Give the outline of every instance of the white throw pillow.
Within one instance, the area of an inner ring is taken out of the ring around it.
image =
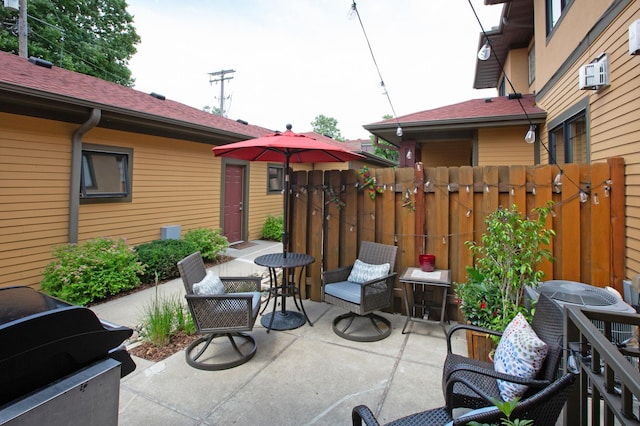
[[[518,314],[505,330],[494,355],[494,367],[495,371],[524,378],[534,378],[540,370],[547,354],[548,348],[545,342],[539,339],[535,332],[522,315]],[[528,386],[501,380],[497,381],[501,396],[504,401],[512,400],[523,395]]]
[[[211,271],[207,271],[205,277],[199,282],[193,284],[193,293],[196,295],[211,295],[224,294],[225,290],[224,286],[221,280],[215,273]]]
[[[350,282],[359,283],[363,283],[378,278],[382,277],[388,274],[390,269],[390,264],[388,263],[377,265],[368,264],[357,259],[356,259],[350,274],[347,280]]]

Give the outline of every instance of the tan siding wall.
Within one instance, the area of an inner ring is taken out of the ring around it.
[[[511,127],[502,129],[479,129],[478,134],[478,166],[493,165],[497,166],[506,165],[534,165],[534,144],[527,144],[524,140],[528,127],[524,126],[515,128]]]
[[[640,14],[640,2],[635,1],[630,4],[598,39],[592,41],[588,49],[545,95],[539,101],[539,106],[547,111],[547,121],[553,120],[584,97],[589,99],[590,154],[592,162],[600,162],[614,156],[624,156],[626,167],[625,185],[626,219],[626,277],[631,278],[640,272],[640,119],[640,57],[628,55],[628,27]],[[575,31],[581,34],[593,25],[610,2],[588,2],[590,8],[582,7],[585,2],[576,1],[558,29],[558,33],[572,49],[580,38],[568,38]],[[598,92],[592,91],[579,91],[578,86],[578,67],[589,62],[603,52],[609,54],[611,85]],[[556,35],[544,50],[546,57],[566,58],[566,47],[555,41]],[[558,60],[547,64],[546,76],[550,75],[559,64]],[[548,144],[547,129],[543,128],[541,134],[544,145]],[[537,11],[543,10],[540,0],[536,0]],[[543,162],[548,162],[548,155],[542,150]],[[566,23],[579,24],[577,29]],[[545,63],[539,59],[538,64]]]
[[[420,144],[421,152],[421,160],[425,167],[432,167],[441,166],[446,167],[467,166],[471,165],[472,153],[472,142],[468,140],[452,141],[429,142]]]
[[[131,203],[81,204],[79,219],[79,242],[100,236],[125,237],[131,245],[135,245],[160,238],[162,225],[181,225],[183,235],[187,230],[199,227],[220,228],[220,159],[213,157],[210,145],[101,129],[95,129],[86,134],[82,142],[89,143],[133,148],[133,194]]]
[[[505,73],[515,89],[516,93],[529,93],[528,74],[528,48],[522,48],[520,49],[515,49],[510,51],[504,65]],[[506,82],[506,94],[514,92],[514,90]]]
[[[564,13],[561,21],[548,41],[546,40],[545,17],[545,0],[534,0],[535,14],[536,64],[536,87],[542,88],[571,53],[582,41],[595,22],[601,17],[603,13],[613,2],[612,0],[591,1],[581,0],[574,0],[569,10]]]
[[[250,171],[248,224],[247,228],[248,236],[248,240],[259,239],[262,235],[262,228],[266,219],[270,215],[277,216],[283,214],[283,193],[268,193],[267,186],[267,168],[269,163],[263,162],[252,162],[250,165]]]
[[[69,193],[70,137],[74,129],[71,124],[25,118],[15,115],[0,113],[0,207],[0,285],[33,285],[39,283],[41,270],[50,262],[52,246],[67,243]]]

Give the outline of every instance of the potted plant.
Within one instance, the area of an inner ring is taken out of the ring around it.
[[[520,311],[530,322],[533,313],[524,306],[524,286],[537,287],[545,274],[536,267],[544,259],[553,260],[548,246],[555,232],[546,226],[546,221],[553,205],[550,201],[546,206],[534,209],[529,218],[520,214],[515,204],[509,209],[500,208],[485,218],[486,230],[479,242],[473,241],[464,242],[474,255],[474,266],[467,266],[467,282],[456,284],[456,294],[459,301],[461,310],[467,322],[476,326],[501,332]],[[496,342],[487,342],[488,338],[484,335],[485,343],[473,342],[476,338],[468,334],[469,356],[487,360],[486,355],[475,355],[475,349],[490,351]]]

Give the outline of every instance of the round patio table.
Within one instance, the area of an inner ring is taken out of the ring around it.
[[[301,327],[306,322],[313,325],[307,315],[302,303],[301,294],[299,287],[305,267],[315,261],[315,257],[302,253],[274,253],[257,257],[254,261],[257,265],[263,266],[268,268],[270,276],[270,288],[269,298],[274,297],[273,311],[262,316],[261,319],[261,324],[267,328],[267,333],[271,330],[289,330]],[[286,310],[286,297],[292,296],[295,304],[299,312]],[[280,286],[277,281],[277,269],[282,269],[283,274]],[[298,276],[298,287],[295,281],[295,268],[300,268]],[[281,310],[276,310],[279,297],[281,301]],[[300,303],[298,307],[298,299]]]

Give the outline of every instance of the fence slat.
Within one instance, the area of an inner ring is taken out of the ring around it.
[[[326,190],[324,196],[324,215],[323,220],[325,225],[323,257],[324,257],[325,270],[332,270],[339,267],[340,255],[340,212],[337,204],[332,199],[334,195],[338,195],[340,190],[341,172],[336,170],[326,171],[324,176]]]
[[[565,174],[562,176],[561,197],[561,214],[559,234],[561,240],[560,245],[562,260],[559,264],[560,270],[560,276],[565,280],[576,281],[580,281],[581,248],[580,215],[580,199],[579,195],[580,189],[578,186],[580,179],[579,166],[574,164],[566,164],[563,169]]]
[[[307,253],[314,257],[316,261],[312,264],[308,266],[308,274],[310,278],[310,296],[313,301],[322,301],[321,275],[323,258],[322,254],[323,234],[323,206],[324,194],[322,190],[324,176],[322,170],[317,170],[309,172],[308,182],[309,186],[307,192],[309,199],[308,210],[302,212],[308,216],[308,230],[305,236],[297,235],[301,238],[304,238],[307,248]]]
[[[605,163],[597,163],[592,165],[591,170],[591,195],[590,200],[586,202],[591,204],[591,221],[590,225],[591,231],[589,234],[590,238],[591,256],[589,263],[591,270],[589,283],[600,287],[604,287],[610,284],[609,278],[609,274],[611,262],[611,252],[610,245],[612,240],[611,235],[610,217],[611,213],[610,197],[605,194],[610,192],[604,188],[607,186],[606,182],[610,177],[609,165]]]
[[[358,180],[358,175],[356,170],[346,170],[341,175],[341,193],[340,200],[345,203],[340,208],[340,220],[341,224],[340,239],[341,243],[340,256],[340,265],[346,265],[353,264],[357,256],[358,245],[357,230],[357,190],[355,185]]]
[[[552,201],[553,197],[552,191],[553,189],[551,184],[553,177],[553,173],[552,166],[538,166],[534,172],[534,183],[532,191],[535,190],[533,207],[538,208],[546,206],[548,202]],[[549,260],[544,260],[539,264],[538,269],[544,272],[543,280],[549,280],[554,279],[554,268],[552,262]],[[551,216],[547,218],[546,227],[548,229],[553,229],[555,220],[552,214]],[[547,248],[554,254],[554,241],[553,238]],[[558,210],[554,207],[554,213]]]
[[[302,253],[307,253],[306,239],[297,237],[307,234],[308,224],[308,215],[304,213],[308,210],[308,198],[306,193],[299,190],[307,186],[307,172],[294,172],[292,176],[291,183],[294,195],[292,198],[292,211],[291,230],[292,234],[290,247],[293,252]],[[298,284],[303,298],[307,298],[306,281],[303,277],[303,281]],[[305,273],[309,274],[310,270]]]

